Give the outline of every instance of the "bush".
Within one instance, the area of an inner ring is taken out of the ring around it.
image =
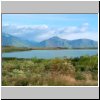
[[[75,76],[75,79],[78,80],[85,80],[86,79],[84,74],[80,72],[77,72]]]
[[[47,85],[45,86],[51,85],[49,86],[54,85],[52,86],[57,85],[57,86],[66,85],[88,85],[86,84],[94,85],[92,84],[96,85],[98,80],[98,57],[97,55],[95,56],[83,56],[79,58],[70,58],[72,59],[64,58],[46,59],[39,59],[35,58],[29,59],[12,59],[14,58],[4,59],[3,57],[2,66],[2,85],[7,86],[14,86],[19,85],[17,86],[41,85]],[[65,78],[69,78],[68,80]],[[75,82],[75,83],[72,82],[76,81]],[[68,77],[69,76],[71,77]]]
[[[17,86],[27,86],[29,84],[29,80],[27,78],[19,77],[18,76],[17,80],[16,80],[14,85]]]

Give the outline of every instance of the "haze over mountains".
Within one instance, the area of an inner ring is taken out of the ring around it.
[[[3,33],[2,36],[2,46],[8,46],[23,47],[45,47],[43,48],[48,47],[60,47],[64,48],[62,47],[71,48],[97,48],[98,46],[98,45],[97,41],[92,40],[88,39],[82,39],[70,40],[62,39],[58,37],[55,37],[57,36],[48,39],[41,42],[35,42],[27,40],[22,39],[11,35],[9,34]]]

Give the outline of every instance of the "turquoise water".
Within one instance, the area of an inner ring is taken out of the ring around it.
[[[2,53],[2,57],[9,57],[24,58],[31,58],[35,57],[38,58],[42,58],[46,59],[58,57],[60,58],[65,57],[70,58],[79,57],[85,55],[90,55],[88,56],[94,55],[98,53],[98,50],[29,50],[31,51],[26,51],[14,52],[6,53]]]

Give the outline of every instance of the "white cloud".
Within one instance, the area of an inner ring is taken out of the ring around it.
[[[55,36],[57,36],[64,39],[68,39],[70,40],[84,38],[90,39],[97,40],[98,36],[97,34],[99,33],[92,32],[88,30],[89,26],[89,23],[85,22],[87,23],[84,23],[80,26],[70,26],[58,28],[53,28],[53,29],[44,24],[45,25],[11,25],[7,24],[3,25],[2,29],[3,31],[3,32],[19,37],[30,40],[39,41],[41,41],[49,38]]]
[[[48,26],[46,25],[23,25],[15,27],[18,29],[38,29],[43,30],[48,28]]]
[[[85,22],[87,23],[83,23],[83,26],[89,26],[89,23]]]
[[[7,23],[2,26],[8,27],[10,25]]]
[[[74,26],[69,26],[64,28],[59,32],[62,33],[70,33],[79,31],[78,27]]]
[[[96,40],[97,42],[98,38],[98,35],[95,35],[98,33],[94,33],[90,32],[91,33],[87,32],[85,33],[80,33],[74,34],[76,33],[66,34],[62,34],[60,35],[59,33],[59,37],[61,37],[61,38],[70,40],[77,39],[89,39]]]
[[[50,31],[49,31],[45,33],[43,33],[37,37],[37,40],[44,41],[42,40],[48,39],[54,36],[56,36],[55,32],[56,31],[52,30]]]
[[[62,28],[58,29],[58,33],[60,34],[69,33],[67,34],[76,33],[80,33],[87,32],[89,27],[89,24],[88,23],[84,23],[80,26],[69,26]]]
[[[83,23],[83,24],[80,28],[80,32],[84,32],[88,30],[89,27],[89,23]]]

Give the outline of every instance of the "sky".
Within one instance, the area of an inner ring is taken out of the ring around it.
[[[97,41],[98,41],[98,15],[96,14],[2,14],[2,34],[5,33],[18,37],[28,40],[33,41],[39,42],[52,37],[56,36],[63,39],[73,40],[76,39],[91,39]]]

